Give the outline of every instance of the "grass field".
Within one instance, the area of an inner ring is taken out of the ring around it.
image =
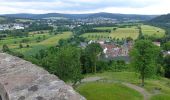
[[[33,42],[29,44],[31,46],[28,48],[19,48],[19,46],[18,45],[20,44],[17,44],[17,47],[13,48],[13,50],[14,50],[23,54],[24,54],[25,57],[28,57],[37,53],[39,50],[44,49],[48,47],[57,45],[58,41],[61,39],[66,39],[72,36],[72,32],[63,32],[63,34],[60,34],[51,36],[45,40],[42,41],[37,43],[38,42]]]
[[[168,95],[163,94],[159,94],[154,96],[150,99],[153,100],[170,100],[170,94]]]
[[[81,94],[86,97],[87,100],[142,100],[143,98],[141,94],[134,90],[120,84],[107,83],[93,82],[91,83],[87,83],[80,85],[77,89],[77,91]]]
[[[139,29],[138,31],[137,27],[133,26],[134,27],[126,28],[118,28],[115,30],[112,29],[115,27],[97,27],[94,29],[100,30],[104,30],[108,29],[111,30],[111,33],[103,32],[99,33],[101,32],[96,33],[98,32],[94,33],[86,33],[82,35],[81,36],[86,38],[90,40],[94,40],[103,39],[110,38],[114,39],[112,38],[119,39],[130,37],[134,39],[134,40],[138,38],[139,33]]]
[[[58,41],[61,39],[66,39],[72,36],[72,32],[63,32],[63,34],[61,34],[55,35],[55,36],[41,42],[38,44],[47,45],[51,45],[49,46],[54,45],[58,44]]]
[[[62,34],[52,35],[48,34],[50,33],[45,32],[42,34],[32,34],[35,32],[33,32],[27,37],[22,38],[16,37],[18,38],[10,37],[3,39],[5,40],[0,40],[0,49],[2,48],[3,44],[7,44],[9,48],[13,51],[19,52],[23,54],[24,54],[25,57],[28,57],[37,53],[39,50],[44,49],[48,47],[57,45],[59,40],[62,39],[66,39],[72,36],[72,32],[63,32]],[[28,42],[24,43],[22,43],[23,47],[24,48],[19,48],[20,42],[24,40],[28,40]],[[38,42],[37,43],[37,38],[41,38],[42,39]],[[26,46],[28,43],[29,47],[27,48]]]
[[[110,37],[115,38],[119,38],[120,39],[130,37],[134,39],[134,40],[138,38],[139,32],[139,30],[137,28],[133,27],[129,28],[119,28],[115,31],[113,31],[110,35]]]
[[[159,77],[156,79],[147,79],[145,80],[145,84],[144,89],[146,89],[149,93],[153,95],[151,98],[151,100],[170,100],[170,79]],[[114,82],[112,83],[119,83],[121,84],[123,82],[127,82],[135,85],[140,86],[141,79],[140,81],[139,76],[140,75],[134,72],[102,72],[104,73],[90,74],[89,74],[85,76],[86,78],[89,77],[101,77],[105,80],[110,80]],[[84,91],[82,90],[79,92],[81,93],[85,91],[86,91],[86,87]],[[156,90],[156,88],[160,88],[160,90]],[[100,100],[100,96],[96,96],[99,98]],[[96,92],[92,93],[95,94],[95,93]],[[86,93],[85,96],[86,98]],[[87,95],[88,96],[91,94]],[[123,99],[118,99],[121,100]],[[90,98],[89,100],[91,100]],[[132,98],[131,100],[133,100]]]
[[[142,32],[145,36],[146,35],[160,38],[161,36],[162,38],[165,34],[165,30],[162,29],[157,27],[147,25],[143,25],[141,26]]]

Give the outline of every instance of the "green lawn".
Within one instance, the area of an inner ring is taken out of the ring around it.
[[[158,79],[147,79],[145,80],[145,84],[144,88],[150,93],[154,95],[152,97],[151,100],[170,100],[169,97],[170,99],[170,79],[165,78],[161,77],[156,78]],[[84,77],[101,77],[105,79],[106,80],[112,80],[112,81],[117,83],[126,82],[134,84],[138,86],[140,86],[141,79],[140,81],[139,76],[140,75],[134,72],[102,72],[104,73],[90,74],[89,74]],[[161,90],[156,90],[156,88],[158,88]]]
[[[146,35],[160,38],[164,36],[165,34],[165,30],[162,29],[157,27],[147,25],[143,25],[141,26],[142,32],[145,36]]]
[[[170,93],[169,95],[167,94],[159,94],[154,96],[150,99],[153,100],[170,100]]]
[[[142,100],[143,98],[141,94],[134,90],[120,84],[107,83],[93,82],[91,83],[86,83],[81,85],[76,88],[76,90],[88,100]]]

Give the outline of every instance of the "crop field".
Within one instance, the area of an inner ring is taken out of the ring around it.
[[[130,37],[134,39],[134,40],[138,38],[139,32],[139,30],[137,28],[133,27],[131,28],[118,28],[117,30],[113,31],[112,32],[110,35],[110,37],[115,38],[119,38],[120,39]]]
[[[87,38],[89,40],[94,40],[101,39],[108,38],[110,34],[105,32],[100,32],[102,33],[86,33],[80,36]]]
[[[147,25],[143,25],[141,26],[143,35],[146,35],[160,38],[164,36],[165,34],[165,30],[162,29],[157,27]]]
[[[86,33],[80,36],[87,38],[89,40],[94,40],[103,39],[110,38],[114,39],[112,38],[119,39],[130,37],[134,39],[134,40],[138,38],[139,33],[139,29],[138,31],[137,27],[133,26],[135,27],[125,28],[118,28],[115,30],[112,29],[116,27],[98,27],[94,29],[100,30],[104,30],[108,29],[111,30],[111,33],[105,32],[100,32],[96,33],[98,32],[94,33]]]

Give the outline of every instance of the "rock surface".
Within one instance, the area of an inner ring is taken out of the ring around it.
[[[10,55],[2,53],[0,53],[0,87],[2,83],[2,87],[6,89],[2,91],[1,89],[0,94],[2,99],[3,97],[2,93],[3,91],[3,95],[6,91],[9,97],[9,100],[85,100],[85,98],[75,92],[71,86],[65,84],[64,82],[54,75],[49,74],[48,72],[41,68],[31,63],[16,57],[14,57]]]

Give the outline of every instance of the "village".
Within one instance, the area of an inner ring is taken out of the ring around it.
[[[0,31],[11,30],[26,29],[24,28],[29,27],[23,24],[17,23],[10,23],[8,24],[0,24]]]
[[[80,45],[80,47],[84,48],[88,45],[92,43],[99,43],[103,50],[104,57],[103,55],[102,57],[103,59],[107,59],[109,60],[114,59],[119,57],[123,57],[127,58],[128,57],[129,59],[129,53],[133,46],[133,41],[128,41],[124,40],[124,43],[121,45],[115,42],[108,40],[95,40],[97,41],[93,40],[91,40],[87,43],[81,42]]]

